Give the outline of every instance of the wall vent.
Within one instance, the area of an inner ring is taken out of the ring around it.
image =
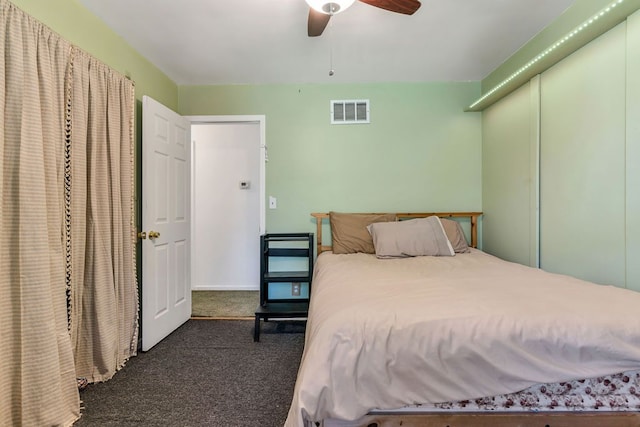
[[[355,124],[370,123],[370,115],[369,100],[332,100],[330,103],[330,108],[331,124]]]

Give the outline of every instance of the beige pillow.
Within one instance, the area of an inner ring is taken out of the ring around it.
[[[382,222],[396,221],[396,214],[357,214],[330,212],[330,223],[332,235],[332,250],[334,254],[367,253],[375,254],[372,238],[367,229],[367,226],[373,223]]]
[[[443,226],[437,216],[387,223],[375,223],[368,226],[374,243],[376,256],[380,258],[391,258],[425,256],[454,256],[455,252],[445,233]]]
[[[463,232],[462,227],[458,221],[448,219],[444,218],[440,218],[441,223],[448,238],[456,253],[469,253],[470,251],[469,247]]]

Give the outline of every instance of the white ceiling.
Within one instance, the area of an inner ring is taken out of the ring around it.
[[[422,0],[422,6],[412,17],[382,10],[357,1],[352,7],[333,17],[322,36],[310,39],[306,33],[308,6],[303,0],[78,0],[179,85],[299,83],[320,83],[450,81],[480,81],[572,4],[575,0]],[[336,73],[330,78],[331,60]]]

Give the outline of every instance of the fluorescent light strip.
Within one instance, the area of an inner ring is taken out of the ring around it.
[[[617,0],[612,3],[585,21],[562,38],[539,54],[522,67],[516,71],[503,81],[489,91],[475,102],[469,106],[469,110],[472,109],[510,82],[518,76],[538,62],[547,55],[564,44],[586,28],[608,13],[614,8],[626,0]]]

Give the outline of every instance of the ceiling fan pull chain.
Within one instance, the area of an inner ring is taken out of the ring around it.
[[[329,22],[329,43],[330,49],[329,47],[330,53],[330,68],[329,73],[328,73],[330,77],[334,75],[335,73],[333,66],[333,42],[332,29],[333,25],[332,22]]]

